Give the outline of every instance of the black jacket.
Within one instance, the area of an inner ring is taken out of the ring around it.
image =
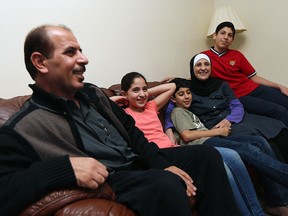
[[[26,102],[18,113],[14,115],[1,127],[0,132],[0,215],[17,215],[22,209],[36,201],[49,192],[57,189],[77,186],[77,182],[71,165],[69,160],[69,156],[87,156],[83,151],[83,144],[76,126],[67,106],[66,101],[53,95],[47,93],[34,85],[31,85],[33,92],[31,99]],[[163,169],[171,165],[160,152],[156,144],[148,142],[143,133],[136,127],[133,118],[124,112],[122,108],[118,106],[113,102],[96,86],[89,84],[85,84],[85,88],[77,93],[77,97],[87,101],[114,126],[128,143],[133,152],[138,155],[137,164],[141,164],[143,169],[150,168]]]

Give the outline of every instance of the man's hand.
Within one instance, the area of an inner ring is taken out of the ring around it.
[[[181,178],[182,178],[184,182],[185,182],[187,187],[186,192],[189,197],[191,196],[195,196],[196,194],[196,192],[197,188],[193,185],[193,181],[191,177],[184,171],[180,169],[175,166],[171,166],[165,169],[165,170],[169,171],[177,175]]]
[[[91,189],[97,189],[100,185],[104,183],[108,176],[108,172],[105,166],[96,160],[92,158],[86,157],[69,157],[70,161],[76,177],[78,186]]]

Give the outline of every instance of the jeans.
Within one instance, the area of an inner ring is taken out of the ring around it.
[[[268,142],[264,138],[259,136],[254,136],[248,135],[246,136],[232,136],[225,138],[214,137],[209,139],[204,142],[205,145],[208,145],[220,147],[226,147],[235,150],[240,156],[244,162],[253,166],[260,172],[264,187],[266,196],[265,194],[266,205],[272,207],[287,206],[288,202],[288,165],[277,160],[276,156]]]
[[[216,147],[223,159],[225,168],[227,173],[232,190],[237,204],[240,211],[243,216],[265,216],[264,212],[260,205],[252,183],[250,177],[242,160],[237,152],[228,148]]]

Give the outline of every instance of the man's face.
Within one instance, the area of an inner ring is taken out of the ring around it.
[[[225,27],[224,26],[217,34],[215,33],[213,34],[214,46],[214,47],[218,52],[222,52],[228,49],[228,48],[232,42],[234,38],[233,36],[233,32],[231,28]]]
[[[84,79],[83,73],[85,72],[85,67],[88,63],[88,59],[82,54],[82,51],[74,35],[70,32],[64,29],[57,27],[48,27],[48,35],[52,42],[54,46],[54,50],[52,54],[52,57],[43,61],[46,67],[47,71],[43,77],[47,84],[45,86],[45,90],[58,96],[68,98],[73,98],[75,92],[84,87],[83,81]]]

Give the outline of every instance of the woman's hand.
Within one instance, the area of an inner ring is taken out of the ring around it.
[[[176,78],[174,77],[167,77],[162,80],[160,82],[168,83],[174,79]]]
[[[217,128],[221,128],[226,127],[230,128],[232,124],[231,123],[231,122],[226,119],[223,119],[223,120],[218,123],[218,124],[213,127],[213,129]]]

